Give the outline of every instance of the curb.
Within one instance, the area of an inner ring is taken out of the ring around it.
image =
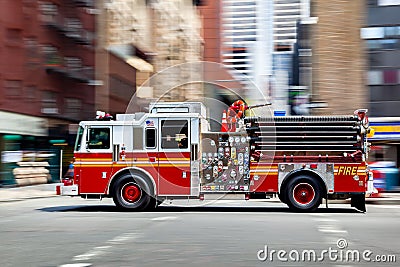
[[[36,199],[48,198],[57,197],[57,195],[45,195],[43,196],[34,196],[22,198],[23,197],[19,198],[2,199],[0,199],[0,203],[15,202],[23,201],[27,200]]]
[[[388,198],[390,199],[374,199],[366,200],[366,204],[377,205],[400,205],[400,199],[392,199]]]
[[[6,188],[0,188],[0,203],[20,201],[32,199],[45,198],[53,197],[57,196],[55,188],[57,184],[53,183],[51,184],[43,184],[31,186],[12,187]]]

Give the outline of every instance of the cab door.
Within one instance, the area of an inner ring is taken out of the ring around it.
[[[79,190],[80,194],[101,194],[105,192],[108,184],[109,179],[111,174],[113,161],[112,156],[112,146],[111,142],[112,138],[112,126],[87,126],[86,131],[85,140],[79,152],[75,152],[75,159],[76,163],[79,167],[78,180]]]
[[[191,184],[190,161],[190,119],[160,118],[159,121],[159,127],[160,133],[159,138],[159,164],[158,191],[158,195],[190,195]]]

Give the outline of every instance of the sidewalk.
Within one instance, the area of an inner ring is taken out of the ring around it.
[[[381,192],[380,197],[377,197],[367,198],[366,201],[367,204],[382,205],[400,205],[400,193],[398,192],[394,193],[390,192],[386,193],[382,193]]]
[[[6,188],[0,188],[0,202],[8,202],[24,200],[28,199],[43,198],[53,197],[56,196],[56,183],[51,184],[42,184],[38,185],[26,186]]]
[[[56,189],[57,183],[52,184],[44,184],[28,186],[17,187],[7,188],[0,188],[0,202],[8,202],[39,198],[45,198],[58,196],[56,194]],[[367,204],[380,205],[400,205],[400,193],[382,193],[380,197],[370,198],[366,199]],[[334,200],[329,203],[336,203],[350,202],[347,200]],[[266,199],[266,201],[280,201],[274,198],[272,199]]]

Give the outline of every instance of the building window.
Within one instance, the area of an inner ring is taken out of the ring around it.
[[[372,27],[368,28],[362,28],[361,31],[361,38],[364,39],[373,39],[384,38],[384,27]]]
[[[56,18],[58,13],[58,7],[54,3],[48,2],[40,2],[39,7],[40,5],[41,16],[41,20],[44,22],[56,22]]]
[[[64,57],[65,65],[68,69],[73,70],[81,69],[82,67],[82,59],[81,59],[77,57]]]
[[[24,94],[25,98],[27,101],[31,101],[36,99],[36,91],[37,91],[35,86],[26,86],[24,89]]]
[[[69,37],[73,37],[77,38],[81,37],[82,29],[82,25],[79,19],[75,18],[67,18],[65,19],[65,23],[67,30],[67,31],[66,35]]]
[[[378,40],[367,40],[367,45],[368,49],[373,50],[389,50],[400,49],[400,39],[382,39]]]
[[[396,38],[400,37],[400,26],[389,26],[387,27],[376,27],[362,28],[361,31],[361,38],[366,39],[379,39],[388,38],[386,39],[392,38]]]
[[[50,91],[44,91],[42,97],[42,110],[41,110],[43,114],[49,114],[49,115],[53,114],[57,114],[59,113],[58,109],[57,100],[57,93]]]
[[[384,84],[397,84],[398,82],[398,76],[397,78],[398,71],[396,70],[384,70],[383,72],[383,76]]]
[[[400,5],[400,0],[378,0],[378,6],[385,6]]]
[[[385,37],[388,38],[395,38],[400,37],[400,27],[398,26],[392,26],[390,27],[385,27],[384,29]]]
[[[45,65],[50,66],[58,66],[62,65],[62,59],[58,52],[58,49],[55,47],[51,45],[44,45],[42,48],[42,52],[44,59],[44,61]]]
[[[382,57],[382,53],[378,52],[371,52],[368,54],[369,62],[369,66],[378,67],[382,67],[384,66],[384,62]]]
[[[37,41],[34,37],[30,38],[25,38],[24,40],[25,50],[27,61],[27,63],[26,63],[28,67],[32,67],[36,66],[40,64],[40,58],[39,47]]]
[[[368,40],[367,43],[367,48],[370,50],[375,50],[380,48],[379,43],[378,44],[377,40]]]
[[[6,97],[18,97],[22,95],[22,81],[20,80],[5,80],[4,84],[5,94]]]
[[[368,71],[368,85],[379,85],[383,84],[383,78],[382,71],[376,70],[372,71]]]
[[[65,116],[70,118],[73,119],[79,119],[82,111],[82,101],[81,99],[73,98],[66,98],[65,101]]]

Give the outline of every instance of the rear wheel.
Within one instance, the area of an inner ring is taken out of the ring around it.
[[[113,200],[117,207],[131,210],[140,211],[147,209],[152,203],[151,187],[143,176],[139,174],[125,174],[118,178],[113,187]]]
[[[285,198],[286,202],[291,209],[302,212],[313,211],[317,209],[321,202],[322,196],[321,191],[321,187],[316,179],[310,176],[306,175],[299,175],[290,180],[287,185],[286,196]]]

